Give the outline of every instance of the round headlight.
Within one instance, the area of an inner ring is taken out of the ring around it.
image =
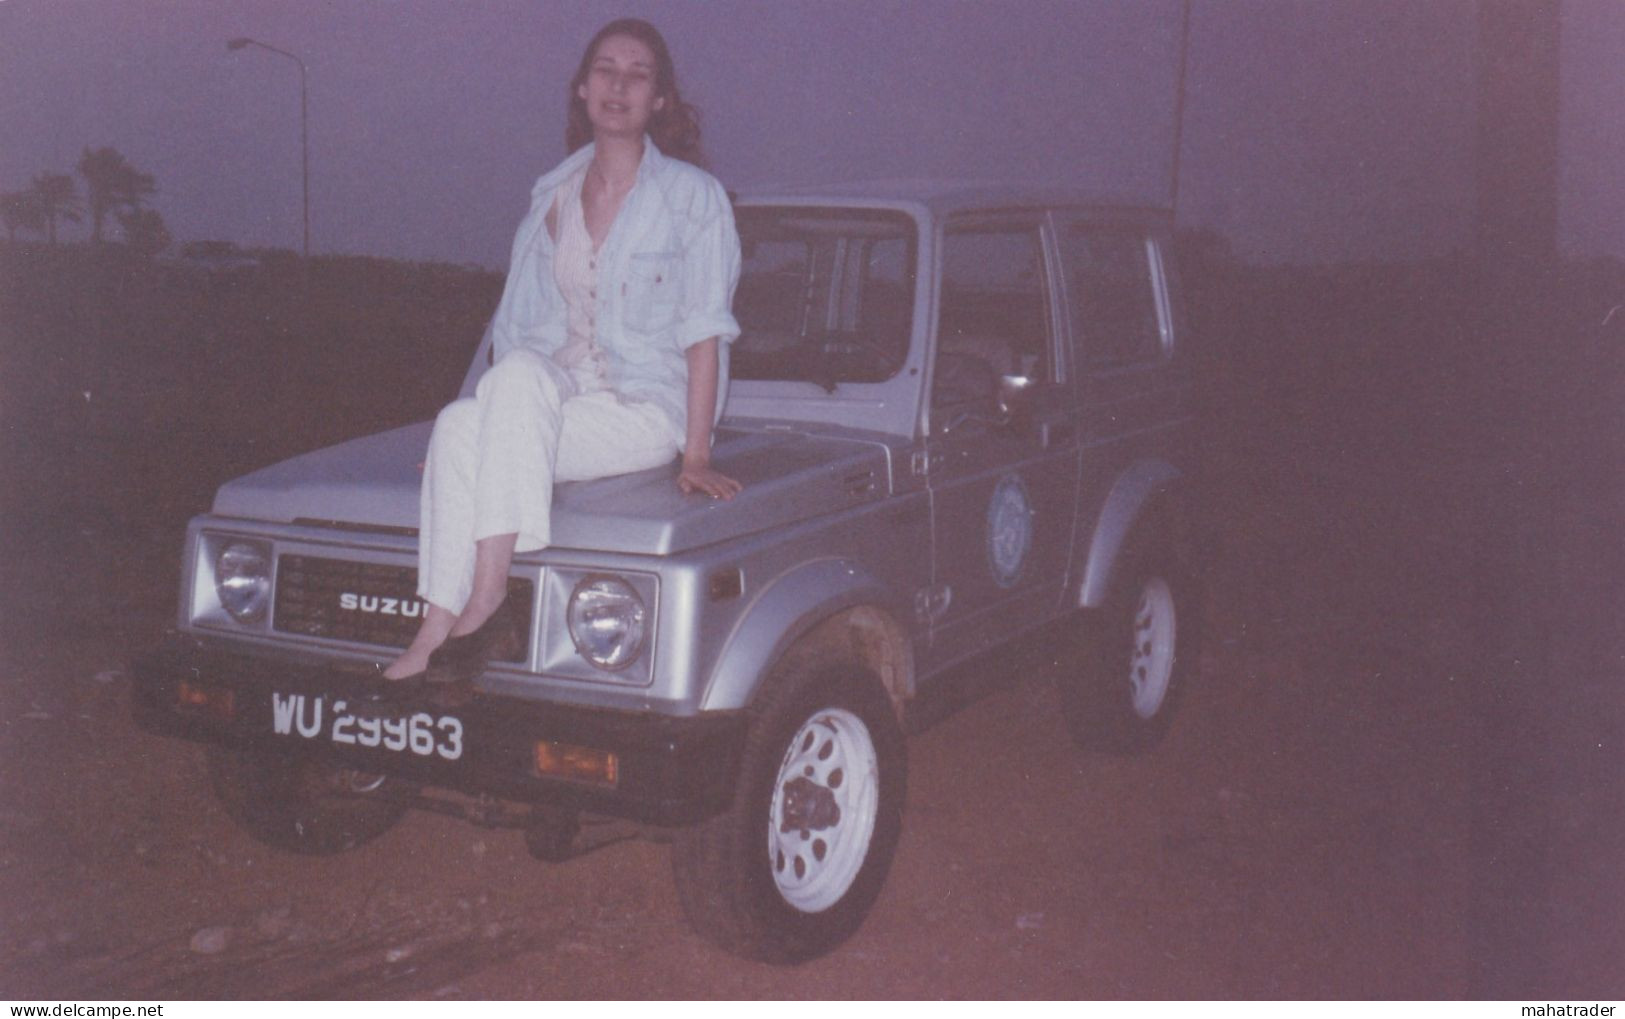
[[[567,612],[568,629],[577,650],[588,661],[601,669],[618,670],[631,664],[641,652],[646,633],[647,611],[642,599],[628,583],[615,577],[591,576],[579,583],[571,597]]]
[[[257,543],[234,540],[223,547],[216,558],[215,569],[216,590],[221,604],[233,618],[242,623],[256,623],[265,616],[270,603],[271,583],[270,579],[271,567],[269,549]]]

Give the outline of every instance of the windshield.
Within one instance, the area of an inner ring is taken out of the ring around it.
[[[912,219],[902,213],[876,210],[745,207],[736,211],[744,261],[733,308],[742,330],[730,353],[733,379],[808,381],[832,391],[841,382],[883,382],[898,372],[908,353],[915,283],[915,236]]]

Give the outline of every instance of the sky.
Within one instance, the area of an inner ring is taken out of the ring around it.
[[[41,170],[70,172],[84,147],[114,146],[158,182],[154,203],[178,241],[216,239],[297,249],[300,242],[299,74],[293,61],[254,47],[228,53],[225,40],[245,35],[300,55],[308,69],[312,250],[502,266],[533,180],[562,157],[565,85],[589,36],[612,16],[647,16],[667,35],[686,97],[701,107],[713,173],[742,193],[776,184],[919,175],[1066,184],[1161,204],[1169,197],[1179,33],[1179,0],[800,1],[663,0],[0,0],[0,190],[20,189]],[[1426,257],[1468,247],[1473,239],[1476,33],[1474,0],[1194,0],[1178,218],[1225,233],[1241,256],[1261,262]],[[1567,253],[1625,255],[1625,127],[1625,0],[1564,0],[1560,243]]]

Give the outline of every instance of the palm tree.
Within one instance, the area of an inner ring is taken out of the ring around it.
[[[15,243],[17,229],[25,229],[40,233],[45,232],[45,218],[43,210],[34,193],[28,190],[0,194],[0,216],[7,231],[9,242]]]
[[[93,227],[92,242],[101,244],[103,224],[108,213],[116,209],[134,210],[141,208],[144,199],[156,192],[153,176],[137,171],[117,149],[109,147],[92,150],[86,147],[76,169],[86,181]]]
[[[32,179],[31,193],[38,204],[46,224],[48,239],[53,246],[57,244],[57,222],[58,218],[73,222],[80,222],[82,205],[73,179],[70,175],[47,172],[35,175]]]

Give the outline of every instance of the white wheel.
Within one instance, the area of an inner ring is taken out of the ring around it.
[[[775,886],[788,904],[809,914],[830,908],[847,892],[867,857],[879,803],[878,757],[868,729],[860,718],[846,709],[825,709],[812,716],[792,738],[774,784],[767,845]]]
[[[1077,671],[1061,683],[1061,703],[1075,740],[1087,749],[1130,754],[1148,750],[1165,736],[1185,687],[1198,668],[1200,635],[1200,602],[1191,573],[1162,541],[1151,541],[1161,536],[1153,531],[1126,552],[1105,603],[1098,610],[1086,610],[1078,619]]]
[[[857,663],[807,661],[783,669],[768,680],[753,707],[733,805],[727,812],[678,833],[673,848],[673,866],[680,903],[693,928],[704,937],[746,958],[778,963],[799,963],[829,952],[856,931],[878,896],[899,839],[906,782],[906,750],[892,705],[877,676]]]
[[[1177,633],[1177,611],[1173,593],[1167,581],[1162,576],[1154,576],[1147,579],[1142,587],[1134,622],[1134,644],[1131,655],[1130,672],[1131,706],[1140,719],[1150,719],[1161,709],[1168,693],[1174,668]]]

